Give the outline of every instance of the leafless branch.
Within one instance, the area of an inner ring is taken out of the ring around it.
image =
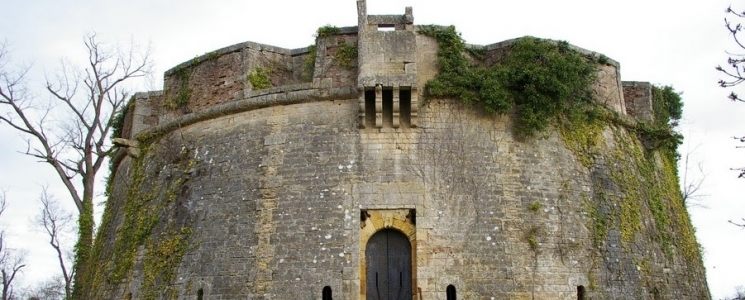
[[[93,243],[94,215],[93,200],[95,193],[97,175],[110,155],[116,150],[110,139],[115,116],[124,106],[129,97],[129,82],[148,76],[152,68],[149,49],[141,49],[134,43],[127,48],[117,47],[100,41],[95,34],[88,34],[83,41],[87,57],[86,64],[78,68],[64,60],[56,73],[46,76],[45,90],[51,97],[50,102],[46,102],[26,92],[26,75],[29,68],[20,68],[20,72],[11,70],[9,52],[6,44],[0,45],[0,107],[6,107],[7,113],[0,116],[0,126],[7,125],[24,136],[27,142],[26,149],[22,153],[36,158],[52,167],[67,190],[77,208],[80,225],[75,264],[85,264]]]
[[[719,80],[719,85],[724,88],[731,88],[745,82],[745,53],[738,53],[728,52],[727,67],[717,66],[716,69],[724,75],[724,79]],[[743,27],[741,21],[745,16],[745,12],[738,12],[729,7],[724,12],[728,15],[725,19],[725,26],[732,37],[739,51],[745,51],[745,43],[742,39],[742,33]],[[745,99],[741,98],[733,91],[728,95],[731,101],[745,102]],[[745,178],[745,167],[730,169],[739,172],[738,178]],[[741,224],[735,221],[729,220],[731,224],[745,228],[745,218]],[[735,137],[733,138],[745,144],[745,137]],[[733,21],[733,19],[740,21],[740,22]]]
[[[62,278],[59,276],[54,276],[44,281],[36,283],[35,285],[26,289],[23,294],[21,299],[36,300],[50,300],[71,299],[69,298],[65,298],[64,289],[64,284]]]
[[[124,82],[149,75],[152,67],[148,51],[140,52],[134,45],[125,51],[100,42],[95,34],[89,34],[83,41],[88,54],[87,66],[83,69],[78,69],[63,61],[57,73],[52,76],[47,76],[46,90],[57,105],[41,105],[40,100],[27,95],[25,81],[27,69],[16,72],[8,71],[8,65],[10,60],[9,53],[4,43],[0,49],[0,103],[11,109],[8,114],[0,116],[0,123],[4,123],[28,137],[27,149],[24,154],[35,157],[52,166],[69,192],[79,211],[83,209],[83,202],[93,198],[95,176],[114,147],[108,140],[114,114],[122,108],[129,96]],[[72,179],[78,177],[82,185],[82,192]]]
[[[728,222],[732,224],[740,227],[745,228],[745,218],[742,218],[741,221],[743,222],[739,222],[730,220]]]
[[[49,239],[48,243],[55,251],[60,269],[64,286],[64,290],[66,299],[70,299],[72,291],[72,278],[74,271],[66,262],[66,250],[61,241],[62,235],[71,231],[73,219],[72,215],[64,211],[57,200],[53,196],[48,193],[47,187],[43,187],[39,199],[42,208],[38,215],[35,216],[34,221],[35,225],[43,231]]]
[[[718,84],[724,88],[729,88],[740,84],[745,81],[745,54],[728,52],[727,67],[717,66],[716,69],[724,75],[724,79],[719,80]],[[731,18],[725,18],[725,26],[732,37],[739,50],[745,50],[745,45],[741,39],[742,38],[741,33],[743,28],[741,23],[737,22],[733,22]],[[744,13],[739,13],[728,7],[725,12],[729,15],[737,19],[745,17]],[[731,92],[729,98],[733,101],[745,102],[745,100],[741,99],[735,92]]]
[[[7,247],[4,230],[0,230],[0,274],[2,277],[2,292],[0,295],[0,300],[9,300],[14,299],[14,282],[18,275],[25,266],[25,253],[21,251]],[[7,207],[5,193],[3,190],[0,194],[0,219],[2,215]]]
[[[698,145],[692,148],[694,149],[689,148],[683,158],[682,191],[681,190],[683,202],[690,207],[698,207],[707,208],[707,206],[702,202],[708,195],[702,193],[706,177],[707,177],[703,167],[703,163],[699,162],[694,166],[693,165],[692,157],[698,147]]]

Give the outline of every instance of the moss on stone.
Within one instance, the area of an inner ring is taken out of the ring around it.
[[[530,250],[534,252],[537,252],[539,247],[538,239],[539,239],[542,232],[540,227],[536,226],[530,226],[524,233],[524,238],[525,240],[528,244]]]
[[[583,203],[584,205],[584,210],[588,216],[590,224],[589,228],[592,235],[593,244],[597,248],[601,248],[606,239],[609,228],[609,219],[604,215],[601,212],[599,203],[605,202],[607,197],[603,191],[602,187],[594,186],[595,196],[595,200],[585,195]]]
[[[188,242],[192,232],[191,228],[181,228],[179,232],[172,230],[167,233],[163,233],[157,240],[151,237],[148,241],[145,251],[145,257],[143,263],[143,281],[141,289],[143,292],[142,299],[150,300],[157,299],[162,295],[168,298],[175,299],[178,295],[177,290],[170,285],[174,278],[176,269],[181,262],[188,249]]]
[[[528,205],[528,210],[532,211],[533,212],[537,212],[539,211],[541,207],[541,203],[537,201],[534,201]]]
[[[618,208],[614,213],[618,219],[621,235],[622,245],[628,247],[634,240],[635,235],[641,228],[641,213],[642,209],[641,204],[646,195],[651,190],[644,190],[649,187],[643,186],[638,173],[648,173],[650,167],[647,163],[642,152],[641,146],[637,141],[633,141],[626,133],[614,126],[613,129],[614,145],[615,149],[606,149],[612,164],[608,166],[612,180],[617,185],[620,192],[617,199],[618,203]]]
[[[247,80],[252,86],[254,90],[260,90],[270,88],[273,86],[268,76],[271,71],[260,67],[255,67],[247,76]]]
[[[142,254],[143,281],[140,290],[143,299],[156,299],[164,295],[175,295],[170,287],[176,270],[188,248],[191,229],[185,225],[179,225],[168,217],[169,208],[176,199],[188,177],[187,170],[193,167],[195,163],[188,154],[188,150],[178,145],[166,145],[172,141],[161,141],[162,146],[156,149],[159,144],[141,144],[141,158],[133,159],[130,167],[124,196],[119,193],[120,200],[110,200],[107,205],[91,256],[93,262],[104,264],[82,270],[92,293],[105,282],[112,284],[122,283],[130,277],[138,256]],[[121,225],[115,229],[116,238],[111,239],[113,216],[112,201],[122,201]],[[168,170],[172,180],[166,181],[159,180],[157,173]],[[113,240],[112,248],[105,250],[104,244],[107,240]],[[107,255],[113,259],[102,261],[103,251],[111,252]],[[156,231],[163,234],[154,235]]]
[[[581,164],[587,168],[592,167],[595,162],[595,158],[600,155],[599,151],[604,145],[604,141],[602,135],[603,128],[607,123],[597,119],[592,122],[565,122],[558,126],[560,135],[564,143],[575,155]]]
[[[596,247],[601,247],[605,242],[609,230],[616,228],[620,231],[622,246],[626,251],[630,251],[630,246],[636,242],[637,234],[643,230],[648,230],[647,236],[659,245],[669,259],[673,259],[678,252],[689,263],[695,262],[700,256],[700,250],[690,223],[690,219],[680,193],[674,157],[669,154],[670,148],[654,149],[646,148],[636,134],[635,127],[621,122],[613,122],[611,118],[603,118],[603,122],[579,124],[560,127],[561,136],[567,146],[587,169],[596,168],[600,160],[607,169],[614,188],[595,184],[593,198],[585,199],[584,209],[590,219],[589,227]],[[610,127],[612,134],[612,145],[606,144],[602,134],[602,127]],[[651,215],[654,225],[644,226],[642,220],[643,215]]]

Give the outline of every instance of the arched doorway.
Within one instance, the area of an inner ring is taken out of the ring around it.
[[[374,234],[368,241],[365,252],[366,266],[366,300],[401,300],[405,299],[410,300],[412,297],[412,270],[411,245],[407,236],[393,229],[384,229]]]

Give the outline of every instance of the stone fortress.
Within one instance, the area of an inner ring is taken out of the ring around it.
[[[164,91],[137,94],[127,107],[118,144],[123,145],[113,161],[109,198],[89,266],[82,271],[87,299],[598,299],[710,299],[703,266],[687,213],[680,197],[667,197],[659,208],[616,176],[625,171],[633,181],[645,180],[632,155],[644,146],[640,139],[623,126],[609,125],[602,129],[603,148],[588,162],[554,129],[537,138],[521,139],[511,134],[511,117],[494,115],[451,99],[424,99],[424,85],[437,74],[438,41],[419,33],[410,7],[401,15],[367,15],[365,0],[357,0],[359,23],[354,27],[320,29],[314,46],[290,50],[246,41],[190,60],[166,72]],[[609,59],[597,68],[596,102],[631,123],[653,119],[650,83],[620,81],[619,64]],[[484,63],[514,40],[485,46]],[[657,178],[666,178],[661,160],[652,155]],[[600,55],[572,46],[586,56]],[[657,213],[671,217],[664,223]]]

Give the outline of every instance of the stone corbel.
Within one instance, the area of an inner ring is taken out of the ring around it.
[[[115,145],[121,147],[126,148],[128,156],[135,158],[138,158],[140,153],[139,144],[139,142],[135,140],[126,139],[122,138],[113,138],[112,141]]]

